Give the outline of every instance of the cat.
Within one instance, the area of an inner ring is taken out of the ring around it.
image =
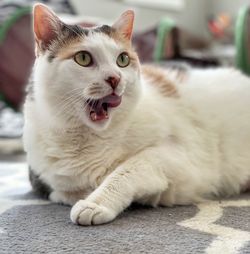
[[[23,139],[28,162],[31,168],[31,179],[35,179],[34,188],[38,181],[48,187],[50,201],[72,205],[70,216],[74,223],[82,225],[93,225],[106,223],[112,221],[133,202],[154,206],[188,205],[211,198],[238,194],[245,188],[250,178],[250,79],[233,68],[202,70],[168,70],[153,66],[141,66],[138,57],[131,44],[134,18],[134,12],[130,10],[124,12],[112,26],[105,25],[89,28],[67,25],[60,20],[52,10],[41,4],[35,4],[34,9],[34,33],[36,44],[36,58],[34,69],[33,85],[29,87],[24,107],[25,122]]]

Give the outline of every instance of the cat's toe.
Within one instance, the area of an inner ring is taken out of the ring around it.
[[[72,221],[76,224],[85,225],[85,226],[90,225],[96,225],[105,223],[109,222],[115,218],[115,213],[111,210],[103,206],[97,204],[93,202],[90,202],[86,200],[80,200],[72,207],[70,216]]]

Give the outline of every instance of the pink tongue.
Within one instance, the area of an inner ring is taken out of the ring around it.
[[[121,97],[117,95],[109,95],[103,98],[103,102],[107,103],[109,107],[116,107],[120,105],[121,101]]]
[[[121,97],[120,97],[116,95],[109,95],[105,97],[101,99],[100,99],[91,112],[90,115],[92,121],[97,121],[107,119],[109,118],[107,111],[103,108],[103,104],[106,103],[108,107],[116,107],[120,105],[121,101]]]

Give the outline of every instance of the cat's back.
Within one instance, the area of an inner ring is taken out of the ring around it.
[[[238,118],[250,118],[250,79],[237,70],[232,68],[202,69],[171,70],[145,66],[147,68],[143,67],[143,74],[147,79],[150,89],[150,94],[152,94],[152,89],[158,93],[156,104],[159,103],[168,105],[169,99],[183,108],[189,109],[196,112],[199,117],[210,122],[229,122],[236,119],[239,123],[245,121]]]
[[[233,186],[233,182],[244,182],[244,179],[248,179],[250,174],[249,169],[250,161],[249,157],[250,147],[250,79],[235,69],[212,69],[210,70],[195,70],[190,73],[185,83],[179,85],[179,92],[184,104],[192,108],[196,113],[198,117],[210,133],[216,138],[221,160],[220,162],[223,172],[232,172],[226,175],[223,179],[225,186]]]
[[[250,79],[238,71],[232,68],[224,68],[220,69],[198,70],[190,71],[185,81],[177,87],[183,102],[192,107],[205,118],[210,121],[227,124],[231,124],[236,121],[240,123],[246,122],[246,118],[250,118]]]
[[[249,102],[250,90],[250,79],[244,75],[240,72],[232,68],[220,68],[218,69],[198,70],[193,70],[189,72],[186,78],[178,87],[179,92],[181,96],[184,100],[187,100],[191,103],[200,103],[200,106],[211,103],[217,107],[229,106],[233,104],[233,109],[238,105]]]

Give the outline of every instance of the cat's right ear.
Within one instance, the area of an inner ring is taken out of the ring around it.
[[[47,49],[51,42],[52,41],[58,36],[58,34],[61,29],[63,24],[61,20],[57,17],[55,13],[46,6],[42,4],[35,4],[33,10],[33,20],[35,39],[37,46],[37,50],[43,50]]]
[[[127,11],[123,13],[117,21],[113,24],[112,28],[114,28],[117,32],[121,34],[123,38],[127,40],[131,40],[131,38],[133,30],[134,18],[134,11],[130,10],[127,10]]]

